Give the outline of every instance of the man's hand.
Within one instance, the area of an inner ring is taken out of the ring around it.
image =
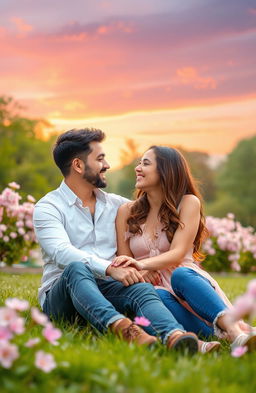
[[[129,267],[124,268],[122,267],[115,267],[111,265],[109,265],[106,271],[106,275],[110,276],[114,279],[121,282],[125,286],[129,286],[133,284],[141,282],[145,282],[145,281],[141,274],[135,268]]]
[[[146,282],[150,283],[155,286],[157,285],[161,285],[162,283],[161,277],[158,271],[155,271],[141,270],[140,273]]]

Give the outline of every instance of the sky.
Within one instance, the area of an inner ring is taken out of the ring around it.
[[[256,0],[185,0],[87,0],[0,0],[0,95],[12,96],[25,107],[24,113],[27,117],[47,119],[59,132],[74,128],[94,127],[101,128],[107,135],[105,148],[110,164],[116,168],[120,163],[120,149],[125,148],[128,137],[134,139],[142,153],[151,144],[182,146],[186,149],[204,151],[216,158],[229,153],[241,139],[256,135]]]

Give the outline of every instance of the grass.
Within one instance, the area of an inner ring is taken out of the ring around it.
[[[63,336],[60,340],[60,345],[56,347],[46,345],[44,349],[54,354],[58,367],[47,375],[34,367],[30,350],[21,349],[23,362],[18,359],[13,369],[7,370],[0,367],[0,389],[1,393],[10,392],[35,392],[60,393],[64,392],[71,393],[152,393],[188,393],[192,392],[205,393],[255,393],[256,389],[255,371],[256,367],[256,354],[246,354],[242,359],[231,358],[227,344],[223,343],[222,351],[218,354],[210,354],[206,355],[198,354],[192,357],[179,355],[169,352],[160,346],[151,350],[127,344],[110,335],[101,336],[88,327],[82,329],[77,326],[71,326],[64,322],[60,326],[63,332]],[[9,297],[17,297],[29,300],[32,305],[37,306],[37,290],[40,280],[40,275],[15,275],[0,273],[0,304],[3,305],[5,299]],[[230,276],[217,276],[221,286],[232,300],[238,295],[244,292],[247,282],[256,276]],[[17,337],[21,343],[38,334],[38,327],[34,326],[21,337]]]

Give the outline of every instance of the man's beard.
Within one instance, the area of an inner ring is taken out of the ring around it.
[[[83,175],[83,178],[88,182],[94,186],[98,188],[105,188],[107,185],[106,181],[105,181],[101,179],[99,174],[94,174],[91,169],[90,166],[86,165],[85,167],[85,171]],[[105,172],[107,170],[102,170],[101,173]]]

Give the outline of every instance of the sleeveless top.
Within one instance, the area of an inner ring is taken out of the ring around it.
[[[134,235],[128,232],[126,236],[129,240],[129,245],[132,253],[135,259],[140,260],[151,257],[159,255],[170,250],[170,244],[167,238],[165,231],[162,231],[162,226],[159,225],[156,229],[154,240],[144,231],[145,227],[145,224],[141,224],[142,234],[138,234]],[[167,289],[173,292],[171,286],[171,276],[173,271],[177,266],[174,267],[166,268],[159,271],[161,277],[162,283],[161,288]],[[193,258],[192,252],[194,250],[190,249],[179,266],[194,267],[192,266],[196,264]]]

